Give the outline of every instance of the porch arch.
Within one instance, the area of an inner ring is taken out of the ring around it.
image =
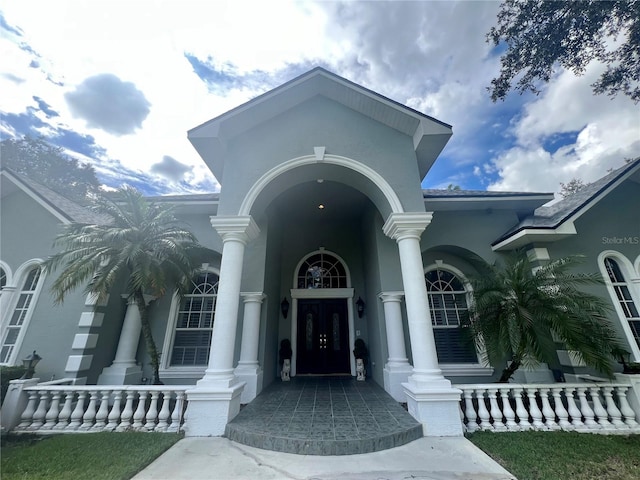
[[[336,155],[326,154],[319,158],[314,155],[308,155],[295,158],[284,162],[271,169],[260,177],[251,187],[244,198],[239,210],[238,216],[246,216],[250,215],[253,206],[260,194],[274,179],[287,172],[302,166],[326,163],[343,167],[358,173],[373,183],[379,190],[386,200],[390,209],[391,213],[404,213],[404,209],[400,200],[393,189],[385,179],[378,173],[368,166],[360,162],[346,157]]]

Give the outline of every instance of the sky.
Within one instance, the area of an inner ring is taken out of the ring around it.
[[[278,1],[100,0],[7,0],[0,5],[0,138],[41,135],[76,158],[93,165],[101,182],[112,189],[129,183],[150,195],[216,192],[221,187],[186,138],[188,130],[319,66],[453,126],[454,134],[422,184],[424,188],[445,188],[451,183],[464,189],[553,192],[575,177],[589,183],[640,154],[640,108],[626,97],[593,96],[591,86],[602,70],[602,65],[590,64],[581,78],[560,69],[539,95],[511,93],[505,102],[491,102],[487,87],[499,71],[499,51],[484,41],[500,7],[497,1]]]

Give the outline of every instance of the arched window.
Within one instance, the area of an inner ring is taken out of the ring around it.
[[[193,287],[190,293],[184,296],[180,305],[177,316],[174,339],[170,359],[170,366],[206,366],[208,362],[215,312],[216,299],[219,279],[218,275],[209,271],[200,274],[193,282]]]
[[[0,291],[4,288],[7,282],[7,275],[4,269],[5,268],[0,267]]]
[[[435,268],[426,272],[425,276],[438,359],[440,363],[478,363],[478,356],[472,341],[466,337],[461,327],[462,322],[468,311],[467,297],[468,292],[460,279],[450,271],[439,268]]]
[[[344,265],[341,260],[329,253],[321,251],[310,256],[303,261],[297,273],[297,288],[304,289],[329,288],[347,288],[347,273]]]
[[[611,257],[604,258],[604,265],[615,296],[615,298],[625,318],[628,323],[633,337],[637,345],[640,347],[640,316],[637,305],[634,301],[628,284],[617,261]]]
[[[33,266],[26,274],[20,291],[16,292],[17,296],[17,301],[5,329],[0,350],[0,364],[6,364],[14,361],[13,357],[18,346],[21,331],[31,312],[36,292],[41,275],[41,267],[37,266]]]

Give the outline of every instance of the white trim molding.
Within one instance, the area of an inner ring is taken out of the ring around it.
[[[627,318],[621,306],[613,284],[610,279],[604,263],[606,258],[612,258],[619,266],[632,299],[637,309],[640,309],[640,282],[637,280],[639,276],[631,262],[626,256],[614,250],[605,250],[598,255],[597,262],[599,268],[620,324],[624,333],[632,354],[634,362],[640,362],[640,348],[635,339]]]
[[[343,167],[359,173],[365,178],[371,181],[380,191],[384,196],[389,204],[390,210],[394,213],[403,213],[404,211],[401,203],[393,188],[389,184],[380,174],[365,164],[350,158],[341,156],[324,153],[321,160],[319,160],[315,154],[298,157],[281,163],[261,176],[249,190],[246,195],[239,209],[238,216],[249,216],[253,206],[260,193],[274,180],[279,176],[290,170],[303,166],[316,164],[320,161],[325,164],[331,164]]]

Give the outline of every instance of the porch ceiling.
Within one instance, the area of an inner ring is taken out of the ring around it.
[[[367,205],[371,205],[370,200],[363,194],[357,190],[340,183],[326,180],[321,183],[315,181],[302,183],[290,188],[273,200],[268,210],[277,215],[291,220],[302,219],[328,218],[339,220],[360,219]],[[324,205],[323,209],[318,207]]]

